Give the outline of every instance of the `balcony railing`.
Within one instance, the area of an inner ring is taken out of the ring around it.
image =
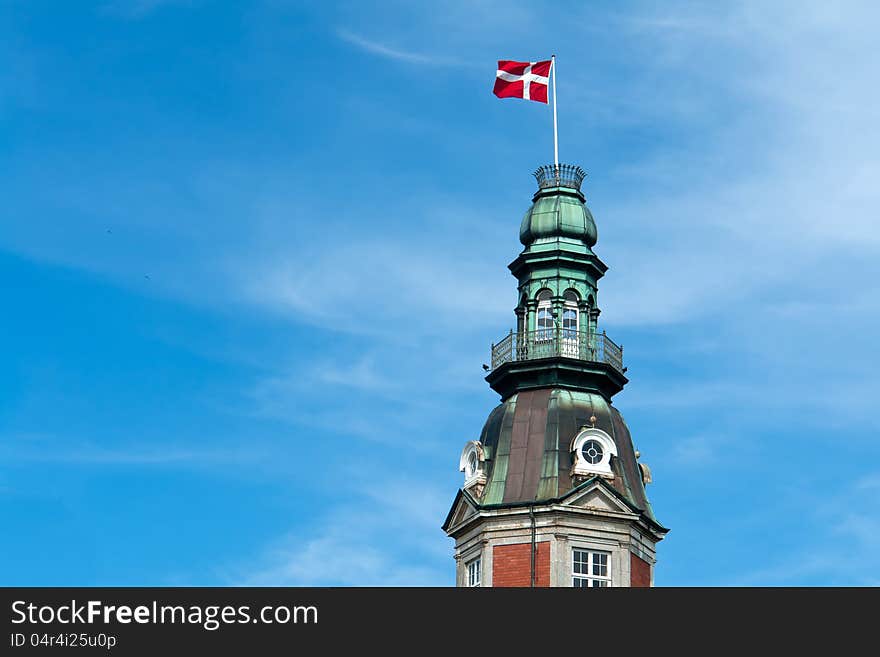
[[[493,370],[507,362],[530,360],[553,357],[564,357],[593,362],[606,363],[623,374],[623,349],[606,336],[604,331],[600,333],[583,332],[556,328],[516,333],[512,332],[498,343],[491,346],[491,369]]]

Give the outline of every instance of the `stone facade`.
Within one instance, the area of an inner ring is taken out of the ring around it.
[[[531,586],[531,566],[530,553],[533,530],[536,550],[535,569],[535,586],[572,587],[573,549],[608,553],[611,586],[651,586],[653,578],[653,566],[656,561],[655,546],[665,532],[628,508],[608,487],[595,481],[575,489],[571,495],[559,502],[507,508],[480,509],[469,496],[462,495],[453,510],[446,532],[456,540],[457,585],[467,587],[467,564],[477,558],[482,560],[482,586]]]

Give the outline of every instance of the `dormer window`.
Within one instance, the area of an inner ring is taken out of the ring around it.
[[[479,441],[470,441],[465,445],[460,458],[460,469],[464,474],[464,483],[463,488],[477,497],[481,496],[484,487],[487,481],[487,477],[484,470],[484,463],[485,459],[484,452],[482,445]]]
[[[571,475],[585,477],[596,475],[608,477],[613,477],[613,472],[611,468],[611,458],[617,456],[616,445],[609,435],[600,429],[595,428],[583,427],[573,440],[571,444],[571,449],[573,456]]]
[[[476,450],[470,450],[468,453],[467,461],[465,469],[465,473],[466,479],[473,478],[477,472],[478,466],[478,459],[477,455]]]

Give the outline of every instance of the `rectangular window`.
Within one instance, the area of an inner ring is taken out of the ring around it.
[[[481,559],[479,557],[467,563],[467,587],[481,587]]]
[[[566,306],[563,310],[563,327],[562,336],[563,338],[562,351],[563,356],[578,358],[578,320],[577,309],[572,307]]]
[[[609,587],[611,583],[610,568],[610,554],[605,552],[597,552],[574,548],[572,566],[573,587]]]
[[[554,335],[554,321],[551,313],[551,309],[549,305],[546,306],[539,306],[537,312],[537,334],[536,339],[539,341],[548,341],[553,339]]]
[[[576,338],[578,327],[578,316],[576,308],[569,307],[565,307],[563,311],[563,328],[565,336],[572,339]]]

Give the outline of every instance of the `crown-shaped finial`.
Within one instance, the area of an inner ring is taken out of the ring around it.
[[[536,178],[540,189],[555,187],[566,187],[575,189],[579,191],[583,180],[587,173],[578,165],[560,164],[558,165],[547,165],[539,167],[533,174]]]

